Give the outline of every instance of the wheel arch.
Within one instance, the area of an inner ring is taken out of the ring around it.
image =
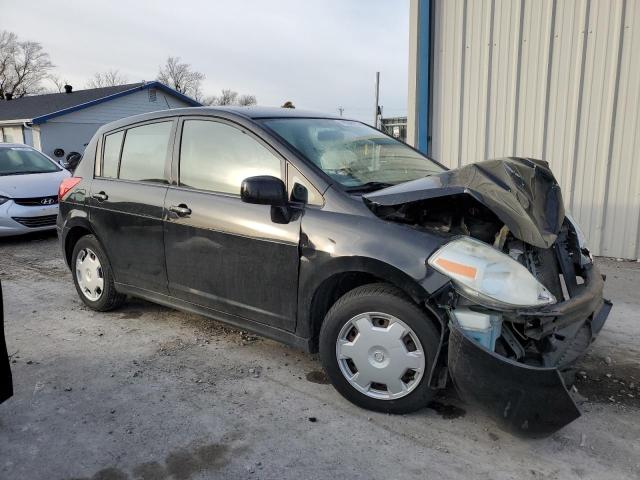
[[[313,277],[301,283],[298,304],[297,336],[309,338],[310,352],[317,352],[319,334],[322,323],[331,306],[342,296],[353,289],[366,284],[383,282],[394,286],[399,289],[418,305],[432,321],[440,331],[442,327],[441,322],[432,317],[434,313],[424,307],[429,294],[418,282],[397,268],[379,260],[362,257],[350,257],[346,258],[335,259],[315,271]]]
[[[62,246],[65,259],[68,267],[71,268],[71,259],[74,247],[80,238],[87,235],[95,234],[88,221],[85,217],[74,217],[68,221],[64,228],[64,233],[62,237]]]

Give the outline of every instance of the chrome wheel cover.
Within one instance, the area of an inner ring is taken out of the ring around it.
[[[353,388],[369,397],[384,400],[391,400],[401,398],[412,392],[419,384],[424,374],[426,364],[424,351],[416,334],[408,325],[392,315],[378,312],[365,312],[354,317],[344,324],[340,332],[336,344],[336,356],[341,372]]]
[[[91,301],[98,301],[102,295],[104,288],[104,280],[102,267],[96,254],[90,248],[85,248],[80,251],[76,260],[75,272],[77,281],[81,291],[85,297]]]

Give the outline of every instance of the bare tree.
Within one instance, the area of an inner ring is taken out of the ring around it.
[[[256,95],[243,94],[245,95],[241,95],[238,99],[238,105],[243,106],[250,106],[255,105],[257,104],[257,100],[255,96]]]
[[[117,69],[114,69],[103,72],[99,72],[95,73],[91,79],[87,82],[86,87],[89,88],[99,88],[122,85],[128,83],[128,78],[124,75],[120,73]]]
[[[47,78],[49,80],[54,84],[55,88],[54,94],[55,93],[62,93],[64,90],[64,85],[68,84],[68,81],[62,79],[58,76],[54,74],[49,74]]]
[[[162,68],[161,66],[157,80],[181,93],[193,97],[200,102],[202,95],[200,86],[205,77],[204,73],[193,71],[190,64],[180,62],[180,57],[169,57]]]
[[[248,106],[257,104],[256,96],[247,94],[239,95],[237,92],[230,89],[222,89],[221,95],[208,97],[204,101],[205,105],[226,106]]]
[[[17,97],[42,92],[41,82],[48,77],[49,72],[53,67],[48,54],[43,49],[41,43],[30,41],[19,41],[16,34],[6,31],[0,31],[0,99],[5,99],[7,94]]]
[[[210,99],[212,105],[222,106],[231,105],[235,105],[237,101],[238,93],[230,89],[223,89],[220,96],[214,96]]]

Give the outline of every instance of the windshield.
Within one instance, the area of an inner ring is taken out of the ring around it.
[[[28,147],[0,147],[0,176],[28,174],[54,172],[62,170],[56,164],[40,153]]]
[[[265,124],[331,177],[351,191],[362,190],[373,190],[442,172],[443,168],[406,145],[367,125],[354,121],[331,119],[278,118],[262,120]]]

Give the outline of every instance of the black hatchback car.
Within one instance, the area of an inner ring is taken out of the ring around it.
[[[365,408],[401,414],[423,407],[451,379],[463,399],[477,402],[513,429],[537,435],[554,431],[580,415],[568,391],[572,364],[584,352],[605,321],[612,304],[602,298],[604,280],[593,263],[579,228],[565,212],[559,187],[545,161],[507,157],[449,170],[404,144],[358,121],[288,109],[256,108],[192,108],[158,112],[116,121],[101,128],[89,143],[74,176],[61,184],[58,229],[62,249],[80,297],[91,309],[103,311],[118,307],[128,295],[215,318],[312,352],[319,351],[324,368],[336,389],[351,401]]]

